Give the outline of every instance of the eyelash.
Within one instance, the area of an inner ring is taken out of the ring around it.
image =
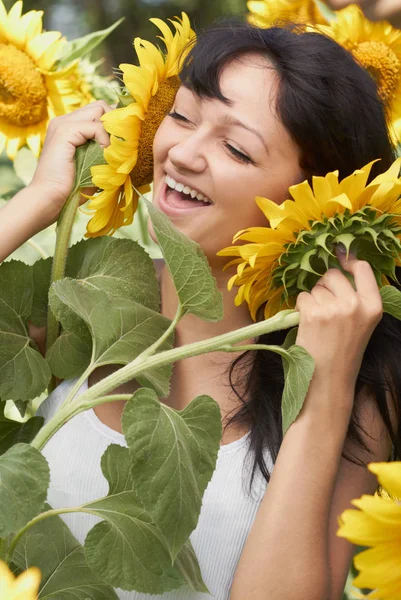
[[[251,158],[241,152],[234,147],[229,144],[225,142],[225,145],[228,150],[239,160],[245,164],[254,164]]]
[[[241,152],[226,142],[224,144],[231,154],[236,158],[245,164],[254,164],[251,158]],[[176,120],[189,123],[190,122],[187,118],[180,114],[175,111],[172,111],[167,115]]]

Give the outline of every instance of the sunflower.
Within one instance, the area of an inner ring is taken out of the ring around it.
[[[377,83],[379,95],[386,107],[392,136],[396,143],[401,132],[401,30],[396,29],[387,22],[371,22],[364,15],[358,5],[353,4],[337,12],[335,20],[331,21],[330,26],[320,25],[318,29],[332,38],[349,51],[360,64],[367,70]]]
[[[7,14],[2,0],[0,0],[0,153],[6,148],[9,158],[13,160],[19,148],[26,144],[37,157],[39,155],[49,120],[54,117],[67,113],[91,101],[92,97],[77,74],[78,63],[74,62],[62,70],[56,70],[55,65],[64,42],[61,38],[61,33],[53,31],[42,32],[42,21],[43,11],[34,10],[22,15],[22,1],[16,2]]]
[[[261,197],[255,199],[271,227],[252,227],[237,233],[233,241],[251,242],[226,248],[218,252],[219,256],[233,257],[225,268],[236,265],[237,273],[229,279],[228,287],[239,286],[235,301],[238,306],[244,301],[248,303],[252,318],[256,320],[259,308],[265,303],[264,315],[268,318],[283,308],[291,308],[295,306],[297,294],[303,290],[309,291],[329,267],[340,267],[334,253],[335,245],[341,243],[350,251],[370,262],[379,286],[390,283],[387,278],[395,278],[395,266],[401,266],[401,180],[399,176],[401,157],[385,172],[366,185],[375,160],[341,181],[337,172],[332,172],[323,177],[313,177],[312,188],[307,181],[293,186],[289,190],[292,198],[279,205],[272,201]]]
[[[131,223],[137,207],[138,197],[134,187],[142,193],[148,191],[153,178],[153,140],[160,123],[171,109],[180,83],[178,75],[180,70],[181,60],[195,37],[186,14],[182,12],[182,17],[171,21],[175,29],[174,35],[167,24],[158,19],[150,19],[162,33],[160,37],[166,48],[165,54],[150,42],[138,38],[134,39],[134,47],[138,56],[139,66],[128,64],[120,65],[126,90],[133,101],[128,105],[109,112],[102,117],[105,128],[110,134],[110,145],[103,154],[107,164],[94,166],[91,171],[94,185],[102,190],[100,194],[92,196],[88,208],[96,212],[88,223],[86,237],[94,237],[106,234],[112,234],[120,227]]]
[[[41,577],[40,571],[35,567],[31,567],[16,578],[10,570],[5,562],[0,561],[0,596],[1,600],[36,600],[38,594]]]
[[[263,28],[270,27],[277,22],[284,21],[288,21],[297,23],[320,24],[327,24],[327,21],[314,0],[276,0],[272,2],[269,0],[249,0],[247,6],[249,11],[248,20],[250,23]]]
[[[359,510],[350,509],[343,512],[340,518],[340,527],[336,535],[347,539],[354,544],[370,547],[354,557],[354,563],[359,572],[352,584],[359,588],[367,588],[375,590],[367,598],[386,600],[401,600],[401,507],[400,502],[388,497],[366,495],[352,502]],[[371,463],[368,469],[377,476],[379,482],[392,496],[401,498],[401,461],[391,463]]]

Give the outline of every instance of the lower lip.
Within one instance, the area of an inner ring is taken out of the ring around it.
[[[199,206],[194,202],[194,206],[190,206],[186,205],[175,197],[175,199],[173,196],[174,192],[170,192],[170,194],[167,194],[168,187],[165,182],[162,187],[156,203],[159,209],[168,216],[174,217],[177,216],[181,216],[196,212],[200,210],[204,210],[212,205],[204,203],[200,201],[198,202]],[[174,199],[174,204],[172,203],[173,197]],[[182,205],[180,207],[180,202]]]

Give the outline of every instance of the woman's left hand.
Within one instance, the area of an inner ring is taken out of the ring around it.
[[[310,292],[301,292],[298,297],[296,307],[300,312],[300,324],[296,343],[306,349],[312,356],[315,362],[314,381],[318,380],[327,384],[331,381],[340,388],[353,390],[361,364],[363,355],[371,335],[382,317],[382,302],[377,283],[369,263],[359,260],[352,256],[347,259],[344,253],[337,252],[342,267],[354,277],[355,289],[342,272],[338,269],[329,269]]]

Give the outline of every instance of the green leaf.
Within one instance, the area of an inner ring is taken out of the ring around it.
[[[57,69],[59,70],[64,68],[74,61],[83,57],[91,52],[112,33],[113,30],[121,24],[124,19],[121,18],[108,28],[103,30],[98,31],[70,41],[63,45],[62,49],[62,53],[57,63]]]
[[[135,483],[135,490],[142,503],[150,512],[156,524],[167,540],[173,561],[196,526],[199,516],[203,494],[214,470],[221,439],[221,417],[220,410],[216,402],[208,396],[198,396],[182,411],[177,411],[160,402],[153,391],[148,389],[140,389],[126,405],[123,413],[122,424],[123,431],[134,458],[132,469],[132,476]]]
[[[46,460],[39,451],[28,444],[16,444],[0,457],[0,537],[3,538],[17,532],[41,511],[45,502],[50,478],[49,468]]]
[[[102,456],[101,465],[102,471],[109,484],[109,495],[113,495],[131,490],[135,491],[135,487],[131,473],[132,463],[135,462],[135,455],[127,448],[112,444]],[[193,591],[203,592],[208,592],[208,591],[203,581],[198,562],[190,541],[188,540],[178,555],[171,572],[171,576],[176,572],[177,582],[182,578]]]
[[[149,513],[138,504],[135,492],[131,490],[132,482],[130,473],[131,455],[127,448],[118,449],[114,446],[109,446],[102,458],[101,464],[103,473],[109,483],[109,492],[107,497],[84,505],[82,508],[104,520],[91,529],[85,540],[85,551],[88,562],[94,572],[111,585],[124,589],[153,594],[171,590],[181,586],[184,582],[182,578],[172,567],[170,556],[163,537],[155,526]]]
[[[80,329],[81,335],[71,331],[63,331],[54,343],[46,353],[46,359],[50,367],[53,374],[60,379],[72,379],[81,375],[89,365],[92,351],[92,343],[90,333],[84,323]]]
[[[144,199],[147,204],[150,218],[158,241],[175,286],[183,312],[183,314],[191,313],[207,321],[220,321],[223,317],[223,310],[222,297],[205,256],[199,245],[188,238],[176,229],[165,215],[154,207],[153,204]]]
[[[50,293],[50,305],[53,312],[64,328],[75,333],[79,338],[82,333],[82,320],[89,329],[92,337],[92,362],[94,367],[111,364],[125,365],[133,360],[143,351],[160,338],[169,327],[170,321],[161,315],[131,300],[111,297],[101,290],[94,287],[87,281],[64,279],[53,284]],[[152,386],[162,395],[168,394],[171,366],[167,365],[142,374],[141,380]],[[53,371],[57,372],[62,369],[62,356],[51,355]],[[163,344],[162,349],[172,348],[172,337]]]
[[[156,271],[152,260],[143,248],[136,241],[125,239],[116,239],[104,236],[79,242],[69,250],[66,276],[71,278],[84,279],[93,286],[104,291],[109,295],[133,300],[155,311],[159,311],[160,305],[160,294]]]
[[[184,546],[178,555],[174,564],[176,568],[177,568],[187,584],[193,591],[203,593],[210,593],[203,580],[201,572],[197,558],[191,543],[189,540]]]
[[[160,295],[156,272],[152,260],[139,244],[131,240],[121,240],[108,237],[102,237],[80,242],[72,247],[69,251],[66,275],[87,282],[91,287],[104,291],[109,298],[116,297],[133,300],[153,310],[158,311],[160,306]],[[63,324],[64,330],[60,336],[49,350],[46,357],[54,374],[61,379],[70,379],[81,375],[87,367],[90,361],[92,349],[91,337],[87,325],[75,314],[64,310]]]
[[[298,332],[298,327],[293,327],[288,333],[286,337],[282,347],[286,350],[288,350],[294,345],[295,345]]]
[[[4,454],[11,447],[18,443],[28,443],[32,441],[42,426],[44,421],[42,417],[33,417],[24,422],[21,422],[9,419],[4,416],[4,411],[5,403],[0,403],[0,455]]]
[[[31,312],[33,296],[32,287],[32,271],[29,266],[17,261],[11,261],[0,265],[0,400],[26,401],[37,397],[45,390],[51,375],[49,367],[40,353],[32,347],[27,328],[27,322]]]
[[[32,310],[29,319],[32,323],[38,327],[42,327],[46,326],[47,319],[48,299],[48,295],[50,283],[52,263],[52,259],[50,256],[49,258],[36,261],[32,266],[33,291]]]
[[[117,595],[111,587],[99,579],[92,571],[87,564],[83,548],[72,534],[61,518],[56,515],[45,519],[31,527],[19,542],[13,555],[13,562],[21,572],[33,566],[40,568],[42,577],[38,599],[69,600],[118,600]]]
[[[282,424],[283,434],[285,434],[289,427],[296,419],[302,407],[310,385],[314,370],[314,360],[306,350],[300,346],[294,345],[287,350],[286,356],[283,356],[283,361],[285,381],[282,402]]]
[[[380,289],[380,293],[382,298],[384,312],[388,313],[397,319],[401,320],[401,291],[395,287],[391,285],[385,285]]]
[[[75,189],[93,186],[92,182],[91,169],[93,166],[106,164],[106,161],[104,157],[104,152],[97,142],[90,140],[77,148],[75,154],[75,165],[76,171],[74,184],[73,188]]]

